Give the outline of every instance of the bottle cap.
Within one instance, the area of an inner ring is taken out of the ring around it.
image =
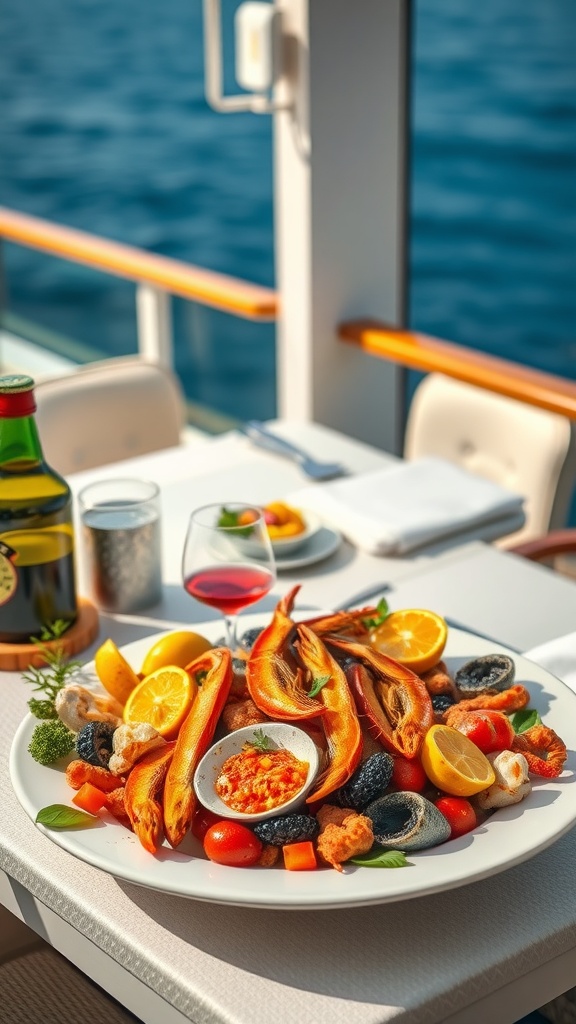
[[[14,418],[32,415],[36,409],[36,403],[34,397],[34,382],[32,378],[26,375],[14,375],[0,376],[0,417],[10,417]]]

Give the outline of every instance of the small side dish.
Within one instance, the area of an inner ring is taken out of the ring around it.
[[[262,508],[268,532],[274,553],[278,556],[286,555],[295,551],[302,547],[319,528],[317,517],[297,509],[283,502],[272,502]],[[223,526],[237,526],[243,533],[248,551],[250,540],[250,527],[253,520],[253,512],[248,508],[243,512],[232,511],[223,505],[219,522]]]
[[[259,726],[248,726],[229,734],[212,746],[199,763],[194,778],[194,789],[202,805],[222,818],[255,822],[281,814],[285,814],[302,804],[316,776],[319,766],[319,752],[312,739],[301,729],[288,723],[267,722]]]

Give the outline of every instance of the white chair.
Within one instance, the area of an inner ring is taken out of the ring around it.
[[[146,362],[137,357],[120,357],[87,365],[66,375],[37,382],[35,389],[37,405],[36,419],[46,461],[55,469],[65,475],[179,444],[184,440],[186,409],[182,390],[176,375],[160,365]]]
[[[432,372],[416,388],[409,412],[405,437],[404,456],[409,459],[430,455],[443,457],[525,496],[526,523],[521,530],[497,542],[499,546],[507,547],[533,538],[565,525],[576,474],[576,446],[573,426],[568,418],[490,392]]]

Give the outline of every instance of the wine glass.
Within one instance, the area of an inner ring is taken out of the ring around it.
[[[277,576],[273,552],[262,509],[237,502],[224,504],[209,504],[194,511],[190,518],[183,551],[182,570],[184,589],[195,599],[218,610],[223,614],[226,631],[226,645],[233,651],[238,645],[236,632],[237,612],[261,599],[271,590]]]

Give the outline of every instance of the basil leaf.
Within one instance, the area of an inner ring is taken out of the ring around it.
[[[325,684],[330,680],[331,677],[329,673],[328,675],[321,676],[314,679],[311,688],[308,692],[308,696],[312,698],[317,696],[320,691]]]
[[[221,508],[219,517],[217,523],[219,527],[225,528],[230,530],[230,532],[242,537],[249,537],[254,531],[253,526],[249,525],[242,526],[238,525],[239,514],[223,506]]]
[[[79,809],[75,809],[63,804],[52,804],[41,809],[36,816],[35,822],[50,828],[58,829],[79,828],[90,826],[97,820],[96,816],[91,815]]]
[[[543,724],[539,713],[534,709],[526,708],[516,712],[511,718],[512,725],[516,733],[522,733],[533,726]]]
[[[348,862],[360,866],[374,868],[396,868],[410,866],[403,851],[375,849],[365,854],[350,858]]]
[[[376,617],[368,617],[363,619],[362,622],[366,629],[372,629],[377,627],[383,623],[389,613],[389,607],[386,600],[383,596],[379,601],[376,607],[377,615]]]

